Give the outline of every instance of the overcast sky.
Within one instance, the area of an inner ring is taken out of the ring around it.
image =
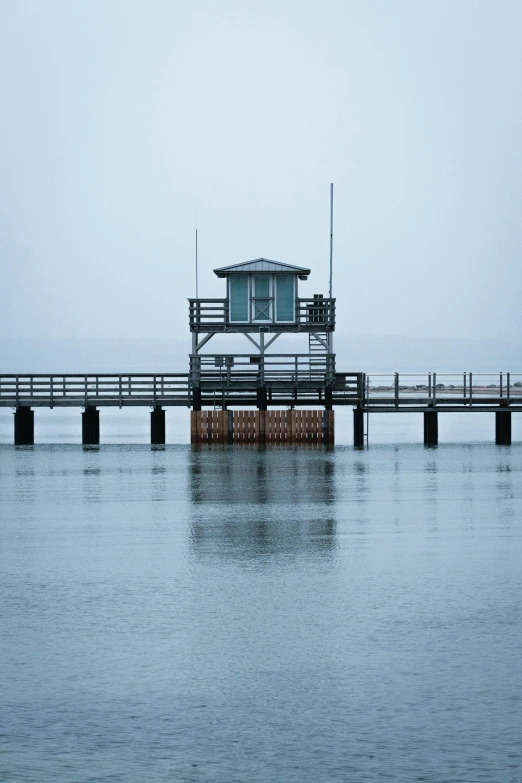
[[[214,277],[212,268],[261,256],[313,268],[300,294],[328,293],[329,183],[335,182],[334,294],[338,297],[338,329],[344,334],[389,334],[521,339],[522,164],[522,3],[518,0],[428,0],[294,2],[287,0],[193,2],[112,0],[1,0],[0,35],[1,104],[0,141],[0,328],[2,337],[165,337],[188,334],[186,298],[194,295],[194,234],[197,214],[200,244],[200,296],[223,296],[223,282]]]

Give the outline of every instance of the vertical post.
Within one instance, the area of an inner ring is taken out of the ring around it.
[[[333,410],[333,390],[331,386],[327,386],[324,393],[325,397],[325,411],[329,411]]]
[[[463,374],[463,394],[464,400],[466,397],[466,386],[467,374],[465,371]]]
[[[193,411],[201,411],[202,402],[201,391],[201,386],[196,386],[192,388],[192,407]]]
[[[495,416],[495,435],[496,445],[511,445],[511,411],[504,410],[502,411],[496,411]]]
[[[160,406],[155,406],[150,415],[151,417],[151,445],[164,445],[166,441],[165,412]]]
[[[258,410],[263,411],[267,411],[267,391],[266,387],[262,386],[257,388],[257,406]]]
[[[438,411],[426,411],[423,413],[424,421],[424,446],[438,446]]]
[[[354,444],[354,448],[364,448],[364,415],[362,406],[358,406],[353,409],[353,422]]]
[[[266,437],[267,421],[268,413],[266,407],[264,408],[259,408],[258,417],[257,415],[258,423],[257,442],[261,445],[266,445]]]
[[[231,410],[227,410],[228,424],[228,436],[227,440],[228,444],[232,445],[234,441],[234,412]]]
[[[329,298],[332,299],[332,294],[333,286],[332,288],[333,276],[333,193],[334,185],[332,182],[330,185],[330,260],[329,292]]]
[[[34,445],[34,411],[27,407],[20,406],[16,408],[14,416],[14,442],[15,446],[30,445]]]
[[[499,377],[499,382],[500,398],[502,398],[503,394],[503,374],[504,373],[500,372]]]
[[[99,411],[94,407],[90,406],[85,408],[85,410],[82,414],[82,445],[99,445],[100,441],[99,418]]]
[[[436,382],[436,373],[433,373],[433,401],[432,403],[434,407],[436,403],[436,387],[437,389]]]
[[[264,362],[265,348],[265,333],[261,330],[259,334],[260,350],[259,377],[260,383],[264,385],[265,381],[265,366]]]
[[[328,446],[334,446],[334,415],[333,410],[329,409],[325,409],[322,413],[322,441],[323,445]]]
[[[472,372],[470,372],[469,375],[469,394],[470,406],[471,406],[473,401],[472,396],[473,391],[472,384]]]
[[[395,406],[398,407],[399,403],[399,373],[395,372],[395,380],[394,384],[395,392]]]

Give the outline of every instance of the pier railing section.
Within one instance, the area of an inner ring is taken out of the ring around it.
[[[202,389],[204,405],[243,404],[256,405],[256,388],[267,388],[269,404],[294,405],[325,404],[358,406],[373,411],[425,411],[431,409],[451,411],[482,410],[522,410],[522,373],[434,373],[414,374],[392,373],[336,373],[335,356],[325,354],[320,364],[308,354],[298,355],[226,355],[218,356],[192,355],[190,373],[130,374],[0,374],[0,407],[107,406],[191,406],[194,387]]]
[[[273,321],[256,323],[248,322],[230,322],[229,313],[229,299],[189,299],[189,325],[191,331],[202,332],[226,332],[230,327],[235,331],[247,330],[251,331],[253,326],[268,327],[274,326],[279,330],[299,331],[332,330],[335,326],[335,299],[323,298],[297,298],[296,303],[295,320],[291,322],[277,322]]]
[[[187,373],[167,374],[79,374],[47,375],[43,374],[21,375],[0,375],[0,406],[18,406],[22,405],[34,407],[75,406],[79,407],[96,406],[137,406],[186,405],[188,401]]]
[[[453,373],[442,373],[406,374],[405,373],[364,374],[364,384],[363,405],[373,410],[378,408],[384,411],[397,409],[406,410],[433,408],[451,410],[509,408],[522,406],[522,373],[501,372],[497,373],[475,373],[471,372]]]
[[[229,386],[236,383],[255,385],[273,384],[279,382],[294,384],[308,383],[326,385],[332,385],[335,379],[335,354],[325,354],[318,356],[307,354],[230,354],[214,355],[196,354],[190,356],[190,374],[192,385],[199,385],[203,382]]]

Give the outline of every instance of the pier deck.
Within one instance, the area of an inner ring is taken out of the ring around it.
[[[265,390],[267,407],[323,407],[350,406],[374,413],[425,412],[434,410],[443,412],[522,411],[522,373],[439,375],[430,372],[426,377],[397,374],[385,376],[361,373],[336,372],[330,376],[312,367],[295,373],[287,370],[264,372],[262,380],[258,367],[249,371],[229,369],[204,371],[195,381],[189,373],[55,374],[0,374],[0,407],[130,407],[194,407],[196,388],[201,397],[197,406],[215,408],[259,406],[259,389]]]

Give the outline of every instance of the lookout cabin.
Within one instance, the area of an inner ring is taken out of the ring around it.
[[[312,331],[331,332],[335,327],[335,299],[325,299],[322,294],[316,294],[311,298],[299,298],[298,293],[298,282],[308,280],[310,269],[261,258],[215,269],[214,273],[226,282],[226,297],[221,299],[189,299],[190,326],[191,332],[260,332],[287,332]]]

